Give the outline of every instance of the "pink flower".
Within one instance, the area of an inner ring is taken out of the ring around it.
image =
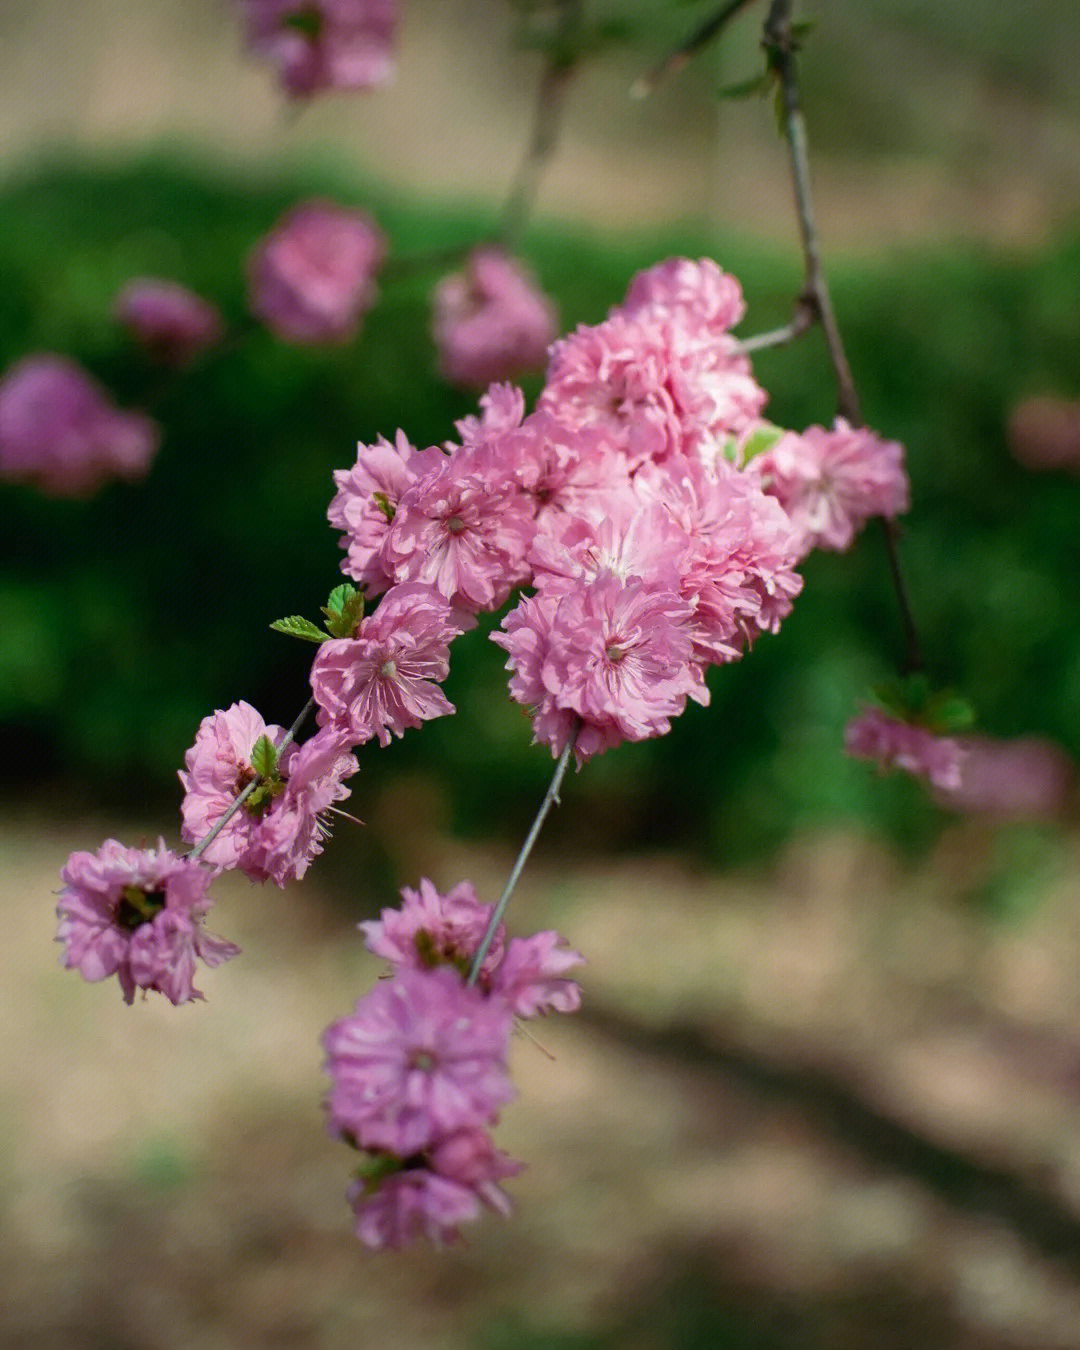
[[[275,772],[241,807],[203,853],[204,860],[221,868],[238,868],[255,881],[275,880],[279,886],[303,876],[311,860],[322,851],[322,840],[328,831],[321,816],[336,802],[350,795],[342,780],[357,772],[357,764],[343,738],[321,733],[301,746],[291,745],[280,755]],[[258,776],[251,764],[252,747],[265,735],[276,746],[285,733],[281,727],[267,724],[251,705],[241,702],[203,719],[193,747],[185,754],[186,771],[178,773],[186,793],[182,804],[183,838],[194,845],[206,836],[243,790]]]
[[[543,366],[547,351],[557,332],[557,315],[553,302],[538,287],[522,265],[495,248],[477,248],[467,259],[464,272],[449,275],[440,282],[434,294],[433,334],[440,356],[440,372],[449,382],[467,387],[480,387]]]
[[[520,426],[525,416],[525,398],[521,389],[510,383],[499,383],[491,385],[479,400],[480,416],[470,415],[454,423],[462,443],[467,447],[487,438],[490,434],[513,430]]]
[[[475,1128],[456,1132],[439,1141],[420,1163],[411,1163],[379,1179],[378,1167],[393,1165],[374,1155],[373,1179],[357,1180],[350,1188],[348,1197],[356,1215],[357,1238],[373,1249],[399,1249],[422,1236],[439,1245],[457,1239],[461,1223],[475,1221],[480,1215],[482,1202],[503,1215],[510,1211],[510,1201],[497,1182],[522,1170],[522,1166],[495,1148],[486,1132]]]
[[[674,319],[718,338],[742,319],[746,309],[741,287],[736,278],[723,272],[715,262],[709,259],[670,258],[635,275],[618,310],[632,319],[646,312],[654,317]]]
[[[958,740],[935,735],[924,727],[902,721],[876,707],[868,707],[849,722],[845,730],[845,750],[852,757],[876,761],[882,771],[895,767],[917,776],[926,778],[933,786],[947,791],[960,787],[963,752]]]
[[[573,711],[559,707],[543,683],[543,673],[561,596],[554,593],[542,593],[524,598],[503,619],[500,632],[491,633],[491,639],[508,653],[507,669],[511,671],[509,690],[511,697],[529,712],[533,720],[534,743],[550,744],[554,757],[560,753],[573,733],[578,721]],[[609,747],[593,734],[590,744],[597,742],[593,751]],[[576,743],[578,754],[584,735],[583,730]],[[617,744],[619,737],[611,737],[610,745]]]
[[[772,495],[779,500],[802,538],[799,555],[804,558],[814,547],[843,551],[872,516],[893,517],[910,509],[910,489],[904,466],[904,449],[898,442],[885,442],[867,428],[852,428],[839,417],[832,431],[814,425],[800,435],[788,433],[770,449],[750,462],[747,471]]]
[[[1067,807],[1076,783],[1076,767],[1063,749],[1051,741],[1035,737],[1000,741],[989,737],[965,736],[957,739],[963,753],[959,784],[940,793],[941,801],[953,810],[1012,818],[1051,818],[1061,816]]]
[[[505,954],[497,966],[490,980],[491,995],[506,1000],[517,1017],[531,1018],[547,1011],[572,1012],[580,1008],[581,990],[577,982],[564,978],[565,972],[585,961],[580,953],[567,947],[565,938],[553,930],[545,930],[526,938],[512,937],[507,944]]]
[[[394,70],[393,40],[397,17],[395,0],[240,0],[247,28],[248,42],[254,52],[274,62],[287,93],[301,98],[329,89],[367,90],[389,82]]]
[[[223,328],[220,312],[212,303],[177,283],[155,279],[137,279],[128,283],[118,295],[114,309],[118,320],[156,361],[169,366],[182,366],[221,339]]]
[[[252,313],[285,341],[310,344],[340,342],[355,336],[362,314],[371,306],[377,294],[372,280],[385,252],[382,233],[366,213],[322,201],[310,201],[294,208],[278,221],[273,230],[257,245],[248,262],[249,298]]]
[[[375,611],[361,621],[354,638],[323,642],[312,665],[311,680],[321,726],[333,728],[357,745],[376,736],[385,748],[393,735],[401,736],[405,729],[456,711],[438,686],[449,672],[449,643],[469,626],[468,617],[455,610],[429,585],[406,583],[388,591]]]
[[[481,451],[462,450],[433,472],[421,477],[403,493],[384,545],[381,561],[397,582],[416,581],[434,587],[448,602],[473,611],[497,608],[504,602],[513,586],[527,574],[523,561],[533,533],[531,504],[503,468],[484,461]]]
[[[160,429],[148,417],[115,409],[103,387],[79,366],[63,357],[45,354],[26,357],[11,367],[0,381],[0,477],[31,483],[50,494],[60,496],[88,496],[114,477],[137,479],[146,474],[159,445]]]
[[[427,971],[398,968],[391,979],[377,984],[356,1006],[354,1014],[330,1026],[322,1038],[333,1083],[326,1105],[332,1131],[351,1137],[361,1148],[385,1150],[403,1159],[430,1148],[450,1133],[491,1123],[501,1106],[515,1095],[505,1064],[513,1015],[507,1006],[467,986],[458,972],[446,965]]]
[[[333,477],[338,490],[328,509],[329,523],[345,533],[340,543],[348,552],[341,569],[363,586],[370,596],[385,590],[393,579],[383,568],[380,552],[401,496],[420,476],[433,470],[445,457],[436,447],[417,451],[399,429],[394,446],[381,437],[372,445],[359,444],[357,461],[352,469],[335,471]]]
[[[212,874],[206,869],[171,852],[161,840],[157,849],[130,849],[109,838],[96,853],[73,852],[60,875],[65,885],[56,908],[60,920],[57,939],[65,944],[64,966],[78,969],[86,980],[95,981],[117,975],[126,1003],[132,1003],[136,989],[158,990],[175,1005],[204,997],[193,985],[196,958],[213,967],[239,953],[239,948],[205,933],[202,922],[211,905],[207,892]]]

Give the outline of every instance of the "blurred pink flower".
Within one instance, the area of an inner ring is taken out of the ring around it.
[[[160,443],[160,429],[152,420],[138,413],[120,411],[112,404],[105,389],[83,369],[65,357],[49,354],[27,356],[8,370],[0,381],[0,478],[29,482],[53,496],[89,496],[112,478],[138,479],[146,473]]]
[[[117,319],[156,361],[166,365],[183,366],[204,350],[220,340],[223,329],[220,313],[212,303],[177,283],[165,280],[142,278],[130,281],[117,296],[114,311]]]
[[[440,355],[440,371],[450,383],[467,387],[483,387],[494,381],[507,380],[543,366],[548,348],[557,334],[557,314],[553,301],[545,295],[522,265],[494,248],[479,248],[467,260],[464,271],[447,276],[437,286],[434,297],[433,335]]]
[[[1036,737],[1011,740],[998,740],[988,737],[967,736],[958,738],[965,755],[958,785],[940,794],[942,802],[954,810],[1008,817],[1056,817],[1064,812],[1072,795],[1076,780],[1076,767],[1066,752],[1052,741]]]
[[[902,721],[876,707],[867,707],[849,722],[845,730],[845,750],[852,757],[876,761],[882,771],[895,767],[915,776],[924,777],[937,789],[954,790],[960,786],[964,752],[956,738],[937,736],[925,728]]]
[[[292,208],[254,249],[248,265],[250,307],[254,315],[283,340],[305,344],[331,343],[345,341],[357,332],[362,314],[373,304],[376,295],[374,277],[386,249],[382,233],[366,213],[315,199]]]
[[[248,43],[254,52],[274,62],[285,89],[292,96],[307,97],[325,90],[367,90],[389,82],[394,72],[394,36],[397,19],[397,0],[239,0],[246,23]]]

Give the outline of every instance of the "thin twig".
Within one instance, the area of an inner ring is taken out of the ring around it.
[[[816,320],[816,310],[801,301],[797,304],[793,319],[785,326],[748,337],[737,342],[732,350],[734,354],[749,354],[754,352],[787,345],[797,340],[813,326]]]
[[[677,47],[635,82],[630,91],[631,98],[643,99],[653,92],[662,80],[683,68],[727,26],[727,24],[754,0],[728,0],[718,12],[703,23]]]
[[[559,793],[581,726],[579,721],[560,755],[549,787],[518,855],[499,900],[496,905],[473,960],[467,983],[474,986],[479,976],[480,969],[491,945],[497,928],[504,915],[510,899],[552,805],[559,804]]]
[[[838,414],[854,426],[863,425],[860,401],[837,322],[821,258],[811,195],[806,125],[801,106],[796,69],[796,45],[791,22],[792,0],[772,0],[762,37],[770,65],[779,82],[799,230],[804,261],[804,290],[799,302],[808,308],[823,330],[836,384]],[[920,670],[923,665],[921,647],[909,598],[900,568],[896,526],[892,521],[883,520],[891,576],[899,604],[907,645],[905,672]]]
[[[186,855],[189,861],[195,861],[217,837],[261,783],[261,778],[257,775],[244,788],[206,836],[193,847]],[[292,742],[304,721],[314,706],[313,696],[307,702],[300,713],[275,747],[278,755]]]

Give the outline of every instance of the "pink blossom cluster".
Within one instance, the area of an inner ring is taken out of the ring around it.
[[[126,1003],[132,1003],[136,990],[158,990],[175,1005],[204,997],[193,985],[197,958],[212,967],[238,954],[239,948],[207,933],[202,924],[211,905],[207,892],[213,875],[207,869],[172,852],[160,841],[157,849],[131,849],[110,838],[96,852],[73,852],[61,873],[64,884],[57,906],[59,925],[57,939],[65,944],[64,966],[79,970],[86,980],[96,981],[117,975]]]
[[[466,261],[464,270],[442,279],[434,294],[433,334],[440,358],[440,371],[450,383],[468,388],[483,388],[492,382],[510,379],[543,366],[548,348],[556,336],[557,314],[553,302],[539,288],[523,266],[500,251],[489,247],[475,250]]]
[[[274,880],[279,886],[301,879],[329,833],[326,816],[335,803],[350,796],[343,780],[353,776],[358,766],[347,739],[332,732],[321,732],[301,745],[290,744],[279,756],[274,771],[230,819],[201,854],[206,862],[219,869],[237,868],[254,881]],[[203,719],[179,777],[186,793],[181,806],[183,838],[194,845],[207,836],[243,791],[260,775],[250,761],[256,744],[265,737],[275,746],[285,737],[283,728],[265,723],[259,712],[243,701]]]
[[[469,971],[492,917],[493,906],[480,903],[472,885],[464,881],[443,895],[425,878],[417,890],[404,889],[401,910],[384,910],[380,919],[361,924],[369,949],[392,964],[394,973],[359,1000],[353,1013],[328,1027],[323,1039],[332,1084],[326,1104],[330,1130],[362,1153],[363,1162],[349,1193],[359,1239],[372,1248],[398,1248],[422,1236],[437,1242],[454,1240],[462,1223],[478,1218],[484,1205],[506,1214],[510,1203],[498,1183],[522,1168],[495,1147],[488,1132],[514,1093],[506,1060],[514,1017],[532,1017],[549,1010],[574,1011],[580,1004],[580,989],[565,973],[583,960],[553,931],[508,940],[500,923],[473,985],[468,982]]]
[[[365,212],[342,207],[328,201],[313,200],[298,205],[285,214],[255,248],[248,262],[249,302],[252,313],[278,337],[299,344],[337,343],[350,339],[358,330],[361,318],[378,295],[373,281],[386,249],[382,233]]]
[[[83,368],[59,355],[42,354],[25,357],[8,370],[0,381],[0,478],[30,483],[51,495],[77,497],[90,495],[113,478],[136,479],[145,474],[159,447],[160,429],[147,416],[115,408],[104,388]]]
[[[933,786],[944,791],[960,789],[964,751],[959,741],[952,737],[936,735],[930,730],[913,722],[905,721],[877,707],[866,707],[845,727],[845,750],[851,757],[875,761],[882,772],[896,767],[914,776],[924,778]]]
[[[397,17],[396,0],[239,0],[251,50],[275,64],[286,92],[300,98],[331,90],[367,90],[385,84],[394,74],[394,40]]]
[[[221,315],[215,306],[197,294],[174,282],[150,278],[139,278],[129,282],[118,295],[114,308],[116,318],[153,359],[164,365],[182,367],[220,339],[223,331]]]

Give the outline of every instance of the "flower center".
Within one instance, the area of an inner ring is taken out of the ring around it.
[[[609,644],[605,650],[605,655],[608,661],[613,664],[617,664],[625,657],[626,653],[624,648],[615,644]]]
[[[397,673],[397,669],[395,661],[392,658],[388,658],[381,663],[378,672],[380,678],[387,679],[393,679]]]
[[[432,1072],[436,1066],[436,1062],[434,1057],[430,1052],[424,1051],[417,1051],[412,1054],[409,1062],[411,1068],[420,1070],[426,1073]]]
[[[145,891],[134,884],[123,888],[114,919],[118,926],[128,932],[133,932],[142,925],[150,921],[165,907],[166,896],[164,891]]]
[[[463,520],[457,516],[453,516],[447,520],[446,525],[447,530],[453,535],[460,535],[466,528]]]

